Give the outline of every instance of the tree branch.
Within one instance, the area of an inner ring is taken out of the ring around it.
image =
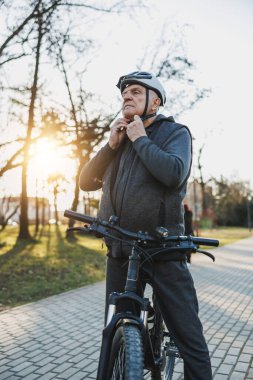
[[[37,3],[34,8],[33,10],[27,17],[12,33],[5,41],[0,47],[0,56],[1,56],[5,48],[7,47],[9,43],[15,36],[19,34],[28,22],[32,19],[33,19],[39,7],[39,4]]]
[[[12,56],[8,57],[5,61],[1,62],[0,61],[0,66],[4,65],[6,63],[11,61],[16,60],[24,56],[27,56],[27,54],[23,53],[17,56]]]
[[[22,147],[13,154],[13,155],[0,170],[0,177],[7,171],[19,166],[22,165],[22,162],[14,164],[13,163],[14,160],[22,153],[23,149],[23,147]]]
[[[0,149],[5,146],[11,144],[15,142],[20,142],[26,140],[24,138],[20,138],[15,140],[5,142],[1,144],[0,145]]]
[[[19,34],[29,22],[31,20],[37,17],[38,17],[39,8],[41,3],[41,0],[39,0],[32,11],[25,19],[11,34],[4,42],[0,47],[0,57],[3,53],[3,52],[13,38]],[[55,0],[51,5],[39,12],[42,16],[43,15],[49,12],[58,5],[61,5],[61,0]]]
[[[71,3],[66,2],[66,3],[59,5],[68,6],[77,7],[81,7],[89,9],[96,11],[104,12],[106,13],[110,13],[114,11],[112,10],[116,8],[120,5],[124,3],[124,1],[119,1],[111,7],[109,8],[101,8],[90,5],[85,4]]]

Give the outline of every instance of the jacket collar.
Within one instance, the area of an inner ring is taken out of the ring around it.
[[[157,127],[157,123],[162,121],[165,120],[168,122],[172,122],[175,123],[175,121],[173,117],[174,116],[171,116],[167,117],[161,114],[158,114],[153,122],[146,128],[147,134],[150,134],[153,130],[153,129]]]

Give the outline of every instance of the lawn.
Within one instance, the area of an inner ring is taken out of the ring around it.
[[[253,236],[253,231],[250,232],[247,228],[233,227],[218,227],[220,228],[206,229],[201,229],[199,232],[199,236],[210,238],[218,239],[220,242],[220,246],[227,245],[239,240],[242,239],[252,236]]]
[[[59,226],[51,225],[43,228],[36,237],[34,242],[30,243],[24,241],[16,242],[17,232],[17,228],[9,227],[0,234],[0,310],[6,307],[19,305],[41,299],[45,297],[101,280],[104,278],[106,249],[102,247],[102,240],[87,236],[83,237],[77,236],[76,240],[68,241],[65,237],[65,226]]]
[[[0,311],[5,309],[11,307],[34,301],[104,279],[106,249],[102,247],[102,240],[87,236],[76,236],[76,240],[66,240],[65,235],[66,226],[50,225],[41,229],[33,242],[16,242],[17,235],[18,231],[16,227],[7,227],[4,231],[0,233]],[[247,229],[239,228],[221,228],[217,229],[208,229],[199,231],[199,236],[219,239],[222,245],[231,243],[237,240],[245,238],[253,235]]]

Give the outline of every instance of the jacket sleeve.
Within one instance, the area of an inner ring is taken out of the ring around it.
[[[189,175],[191,166],[192,154],[192,144],[190,132],[186,127],[183,126],[175,131],[173,133],[163,144],[162,149],[160,148],[146,136],[140,137],[134,141],[133,146],[144,165],[154,177],[165,185],[170,188],[177,188],[182,185]]]
[[[87,164],[85,164],[81,171],[79,179],[79,185],[82,190],[87,191],[94,191],[100,189],[102,186],[102,179],[105,172],[107,168],[115,156],[116,152],[110,148],[108,142],[96,155],[95,157],[90,160]]]

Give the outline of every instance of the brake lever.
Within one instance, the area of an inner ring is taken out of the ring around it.
[[[213,255],[209,252],[202,250],[198,249],[195,251],[203,254],[207,256],[213,260],[214,263],[215,259],[214,255]]]

